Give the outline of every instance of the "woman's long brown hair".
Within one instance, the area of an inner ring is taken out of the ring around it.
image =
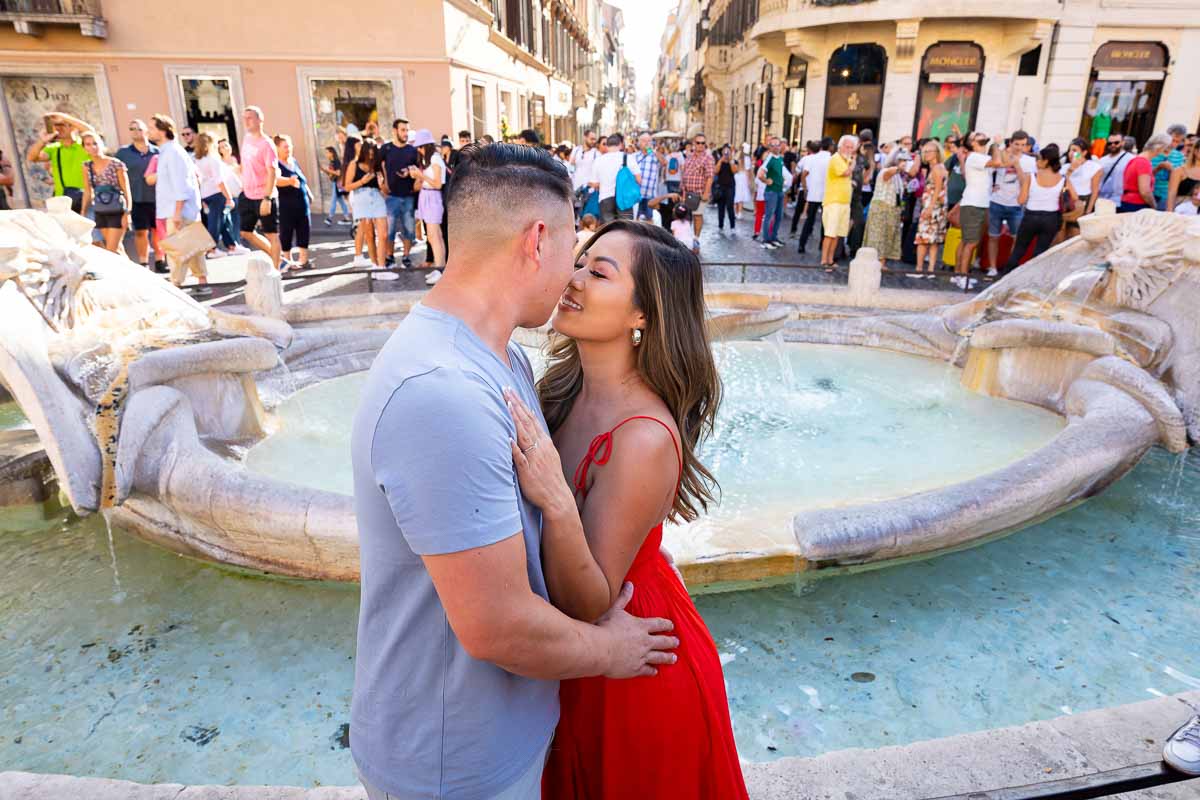
[[[698,459],[694,450],[711,432],[721,397],[721,386],[708,337],[701,267],[696,256],[664,229],[649,223],[618,219],[604,226],[587,241],[584,251],[607,233],[618,231],[630,234],[633,241],[634,306],[642,312],[646,321],[641,344],[637,349],[637,368],[642,379],[665,402],[679,430],[683,468],[680,484],[668,519],[691,521],[708,508],[718,487],[715,477]],[[552,434],[564,423],[583,385],[583,369],[575,340],[551,333],[547,370],[537,386],[548,427]]]

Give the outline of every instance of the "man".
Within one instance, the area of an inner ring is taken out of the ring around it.
[[[1183,125],[1176,124],[1169,127],[1166,134],[1169,138],[1169,144],[1156,156],[1152,160],[1152,165],[1154,177],[1154,185],[1155,207],[1161,211],[1167,210],[1167,202],[1169,194],[1170,177],[1174,169],[1183,166],[1185,159],[1183,151],[1187,131]]]
[[[789,143],[785,141],[783,144],[783,160],[784,168],[790,175],[795,175],[795,171],[796,165],[800,158],[799,146],[797,142],[793,142]],[[799,186],[797,181],[793,181],[788,192],[788,197],[791,202],[795,202]]]
[[[184,149],[189,155],[194,154],[195,144],[195,131],[189,126],[184,126],[179,133],[179,139]]]
[[[682,167],[680,174],[680,187],[685,199],[685,204],[692,213],[695,242],[693,246],[693,252],[698,254],[700,246],[700,236],[703,225],[703,215],[700,204],[709,202],[715,173],[715,162],[712,155],[708,150],[706,136],[702,134],[696,134],[692,140],[692,149]]]
[[[388,236],[385,245],[386,266],[395,265],[394,250],[396,232],[400,233],[402,248],[402,264],[404,268],[412,267],[410,254],[415,238],[415,208],[417,197],[413,180],[408,173],[408,167],[418,165],[417,149],[408,143],[409,125],[408,119],[396,118],[392,126],[392,138],[379,149],[379,161],[387,177],[388,193],[385,199],[388,216]]]
[[[778,239],[784,207],[785,182],[784,178],[785,168],[781,150],[781,139],[772,135],[768,140],[769,151],[765,155],[761,165],[756,175],[756,179],[765,185],[764,195],[765,207],[762,228],[762,248],[772,250],[782,246]]]
[[[856,216],[852,228],[852,240],[856,235],[859,244],[865,232],[865,219],[873,194],[874,185],[873,180],[866,180],[859,188],[859,195],[863,209],[861,217]],[[860,160],[865,157],[870,161],[869,170],[871,177],[875,174],[879,162],[877,158],[878,155],[874,139],[873,129],[862,129],[858,134],[860,142]],[[855,244],[851,249],[856,252],[858,248]]]
[[[662,188],[660,184],[660,175],[665,164],[665,158],[659,153],[654,150],[652,136],[647,132],[643,132],[638,139],[638,151],[635,157],[641,192],[637,215],[638,219],[653,220],[653,215],[649,202],[659,196]]]
[[[597,133],[593,130],[587,130],[584,134],[582,143],[573,149],[570,158],[571,163],[575,169],[572,178],[573,188],[576,194],[579,215],[582,215],[590,197],[596,191],[589,186],[591,181],[595,162],[600,154],[597,144]]]
[[[155,174],[155,202],[157,219],[165,221],[165,236],[170,237],[187,225],[200,219],[200,188],[198,171],[194,159],[184,150],[176,139],[175,123],[172,118],[162,114],[154,114],[148,131],[149,139],[159,148],[157,170]],[[212,292],[208,284],[204,259],[193,259],[190,264],[199,283],[192,291],[198,296],[209,296]],[[177,286],[181,286],[185,276],[182,271],[182,265],[176,265],[171,271],[171,280]]]
[[[241,234],[248,246],[267,253],[276,267],[282,267],[278,229],[279,219],[277,196],[275,186],[278,175],[276,150],[273,142],[263,129],[264,117],[262,110],[256,106],[247,106],[242,116],[246,133],[241,148],[243,190],[238,200]]]
[[[839,240],[850,233],[851,175],[859,142],[856,136],[845,135],[839,140],[837,153],[828,161],[822,213],[823,236],[821,265],[826,267],[826,272],[832,272],[835,266],[835,255]]]
[[[1167,133],[1171,138],[1171,144],[1170,149],[1182,152],[1187,138],[1187,127],[1179,123],[1171,124],[1167,129]]]
[[[449,188],[447,203],[457,242],[442,279],[400,325],[373,363],[356,416],[351,441],[361,559],[361,603],[350,731],[351,751],[369,798],[458,797],[537,800],[542,769],[558,717],[558,680],[597,675],[619,678],[651,674],[655,665],[674,661],[670,621],[633,618],[622,610],[635,587],[626,586],[613,608],[594,625],[572,620],[550,605],[541,559],[543,529],[559,538],[556,547],[588,547],[581,528],[552,524],[556,511],[532,506],[518,488],[510,442],[517,438],[502,391],[509,386],[541,417],[528,358],[508,342],[516,328],[545,325],[573,273],[575,237],[567,171],[540,148],[493,144],[470,152]],[[433,407],[454,424],[412,424]]]
[[[621,134],[613,134],[606,139],[607,150],[595,160],[589,184],[598,194],[600,215],[599,219],[601,226],[618,218],[633,219],[634,208],[618,209],[615,201],[617,177],[622,167],[627,165],[631,160],[623,149],[623,138]]]
[[[1037,169],[1036,160],[1030,153],[1031,143],[1028,133],[1020,129],[1010,136],[1007,148],[997,151],[999,158],[994,157],[989,166],[992,170],[992,189],[988,212],[988,277],[998,276],[997,263],[1001,236],[1006,225],[1010,234],[1015,237],[1018,233],[1029,191],[1030,182]]]
[[[1136,148],[1136,140],[1133,136],[1123,137],[1119,134],[1111,134],[1106,141],[1105,155],[1099,161],[1099,168],[1092,180],[1092,197],[1107,199],[1119,207],[1124,189],[1124,177],[1125,169],[1133,157],[1133,153]]]
[[[51,129],[40,135],[27,152],[27,161],[32,164],[45,164],[54,183],[53,196],[70,196],[72,211],[81,214],[84,182],[83,166],[90,158],[79,140],[83,133],[95,132],[92,126],[82,120],[61,112],[54,112],[43,116],[43,122]]]
[[[155,231],[156,207],[156,188],[146,183],[145,176],[147,168],[160,149],[147,140],[147,125],[142,119],[134,119],[129,123],[130,143],[117,151],[115,156],[125,164],[132,198],[131,218],[138,261],[157,272],[166,272],[165,259]],[[155,259],[152,265],[148,260],[151,237],[153,237]]]
[[[518,134],[515,139],[515,143],[528,146],[537,147],[541,147],[541,138],[537,131],[530,129],[525,129]]]
[[[810,162],[811,156],[818,151],[818,142],[810,140],[805,143],[805,152],[796,162],[793,173],[794,174],[793,189],[795,197],[795,205],[790,230],[793,237],[796,233],[799,221],[804,214],[808,199],[805,187],[805,174],[807,166]]]
[[[807,164],[803,167],[802,178],[806,195],[806,216],[799,240],[798,252],[804,253],[816,222],[822,218],[828,169],[833,153],[834,143],[831,137],[824,137],[819,143],[817,152],[807,159]]]

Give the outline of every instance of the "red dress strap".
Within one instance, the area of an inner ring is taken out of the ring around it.
[[[592,441],[586,454],[578,466],[574,478],[574,488],[586,498],[587,491],[586,487],[589,467],[594,464],[602,466],[608,463],[612,454],[612,442],[613,434],[626,423],[636,420],[650,420],[662,426],[668,433],[671,438],[678,463],[680,473],[677,484],[682,480],[683,463],[676,438],[669,425],[654,417],[641,415],[628,418],[620,422],[610,430],[595,437]]]

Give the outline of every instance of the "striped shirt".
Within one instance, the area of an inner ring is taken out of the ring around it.
[[[653,153],[638,152],[636,156],[640,179],[641,198],[650,199],[658,196],[658,191],[661,168],[657,154]]]

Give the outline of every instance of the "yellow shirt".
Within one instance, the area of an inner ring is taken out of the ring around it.
[[[829,163],[827,170],[827,177],[824,201],[824,205],[851,205],[851,193],[850,164],[839,154],[834,154]]]

